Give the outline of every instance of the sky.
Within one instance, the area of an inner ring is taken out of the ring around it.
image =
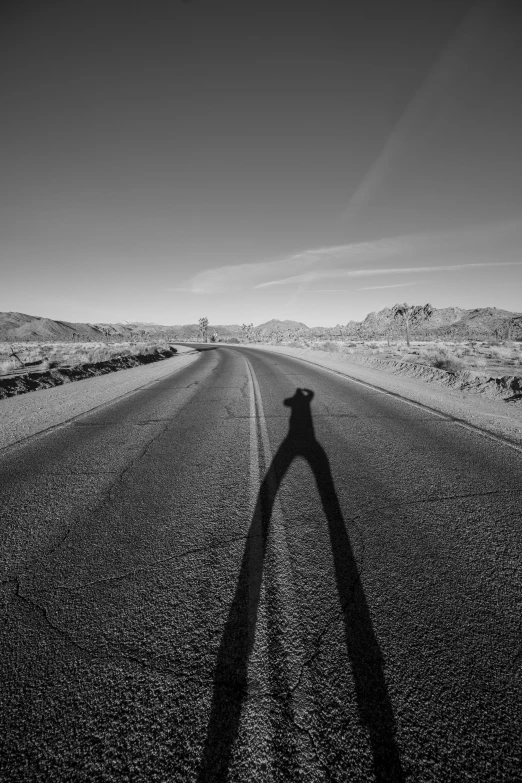
[[[194,323],[204,315],[214,324],[261,323],[273,318],[299,320],[310,326],[343,324],[397,302],[470,308],[487,306],[522,311],[522,4],[519,0],[296,0],[37,0],[8,0],[0,14],[0,309],[77,322],[145,321],[166,324]]]

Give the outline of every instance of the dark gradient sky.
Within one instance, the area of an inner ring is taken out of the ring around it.
[[[522,311],[522,0],[393,0],[301,0],[81,1],[8,2],[0,24],[0,81],[2,181],[0,196],[0,308],[71,320],[142,320],[170,323],[193,322],[203,314],[220,323],[292,318],[311,324],[340,324],[397,301],[431,302],[436,306],[495,306]]]

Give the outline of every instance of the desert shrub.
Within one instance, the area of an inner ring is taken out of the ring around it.
[[[500,346],[494,348],[489,351],[490,358],[496,359],[502,361],[509,359],[514,358],[514,352],[512,346]]]
[[[474,357],[471,363],[472,366],[478,368],[485,368],[487,363],[485,358],[483,357],[476,357],[478,356]]]
[[[8,374],[19,368],[20,368],[20,364],[16,359],[12,358],[8,358],[0,361],[0,374]]]
[[[435,368],[444,370],[447,372],[456,374],[467,369],[466,363],[457,357],[447,352],[440,351],[430,356],[430,364]]]
[[[321,343],[317,343],[315,347],[320,350],[328,352],[338,352],[340,348],[339,344],[335,342],[331,341],[325,341]]]

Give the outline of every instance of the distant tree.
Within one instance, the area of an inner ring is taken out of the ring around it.
[[[203,342],[207,342],[207,337],[209,322],[207,317],[203,317],[199,319],[199,333]]]
[[[217,332],[214,332],[210,337],[210,342],[217,342],[218,340],[218,336]]]
[[[397,337],[397,333],[399,324],[397,322],[393,317],[387,324],[385,328],[385,335],[387,342],[389,348],[391,344],[391,340]]]
[[[241,327],[242,333],[244,338],[246,342],[252,342],[254,338],[254,330],[253,323],[247,324],[243,323]]]
[[[522,335],[522,317],[518,316],[519,317],[513,317],[510,321],[510,339],[521,339]]]
[[[394,319],[401,319],[405,327],[407,345],[410,347],[410,326],[430,319],[433,312],[433,308],[429,303],[423,306],[419,305],[415,306],[404,303],[402,304],[397,304],[392,308],[392,312]]]

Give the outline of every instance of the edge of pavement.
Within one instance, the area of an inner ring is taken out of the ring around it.
[[[393,374],[384,370],[348,362],[324,356],[310,348],[304,349],[254,344],[243,347],[284,355],[332,372],[360,384],[387,394],[406,403],[413,404],[452,419],[456,423],[482,434],[487,435],[519,451],[522,450],[522,406],[511,404],[502,399],[496,400],[474,393],[466,392],[446,387],[415,378]]]
[[[65,384],[10,397],[0,400],[0,453],[32,437],[54,429],[84,415],[146,387],[180,370],[198,359],[200,352],[172,343],[179,349],[175,356],[160,361],[129,368],[125,370],[92,377]]]

